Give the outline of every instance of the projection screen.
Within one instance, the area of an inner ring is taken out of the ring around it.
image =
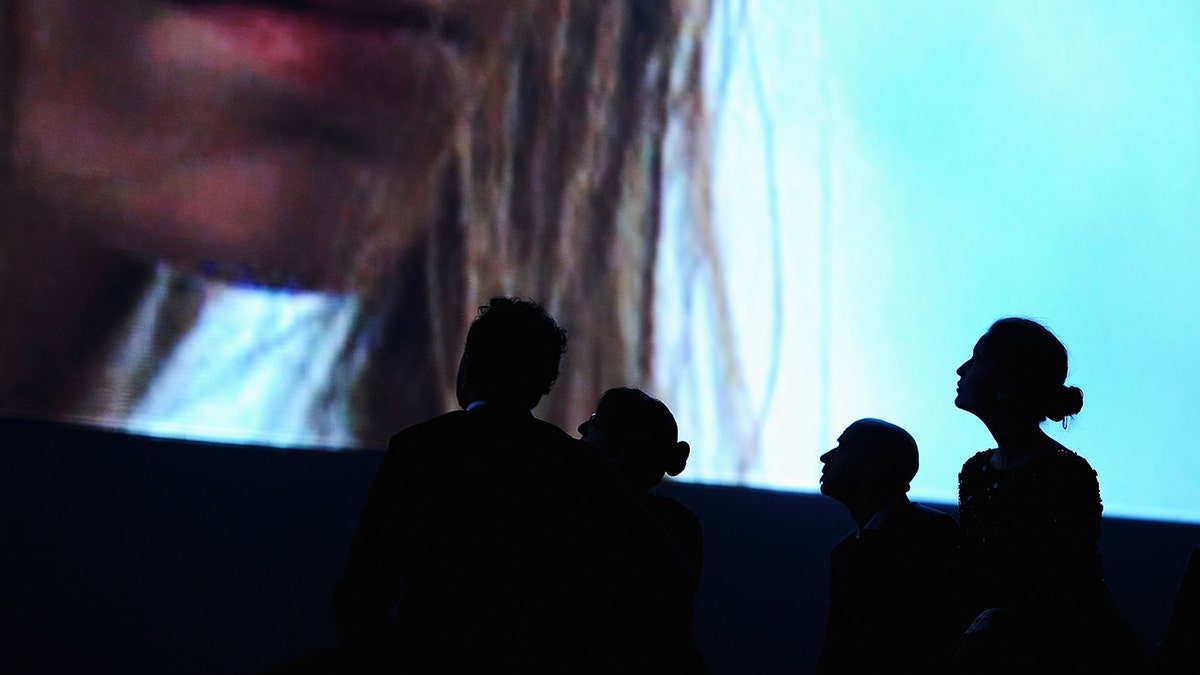
[[[815,492],[821,454],[858,417],[879,417],[908,428],[922,449],[914,498],[951,503],[961,462],[994,443],[980,421],[954,407],[955,370],[993,320],[1012,315],[1034,318],[1053,330],[1071,354],[1068,382],[1084,390],[1084,410],[1052,434],[1097,468],[1108,515],[1200,522],[1200,453],[1189,433],[1200,380],[1197,258],[1200,253],[1200,8],[1192,2],[827,2],[780,0],[676,0],[549,3],[538,0],[365,0],[181,1],[2,0],[0,15],[0,415],[92,425],[153,436],[309,450],[382,449],[391,432],[452,407],[454,377],[466,325],[489,296],[518,295],[545,303],[571,335],[562,375],[537,413],[572,431],[608,386],[639,385],[671,406],[694,453],[681,480]]]

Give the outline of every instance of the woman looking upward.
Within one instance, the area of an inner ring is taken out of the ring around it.
[[[1040,426],[1046,419],[1058,422],[1082,410],[1082,390],[1065,384],[1068,352],[1046,327],[1032,320],[1012,317],[996,321],[976,345],[970,358],[958,368],[957,407],[978,416],[998,444],[967,459],[958,478],[964,599],[967,618],[975,620],[962,639],[957,660],[964,672],[990,672],[1024,666],[1059,666],[1084,671],[1132,668],[1140,656],[1140,647],[1110,601],[1098,550],[1102,509],[1097,475],[1085,459],[1053,439]]]

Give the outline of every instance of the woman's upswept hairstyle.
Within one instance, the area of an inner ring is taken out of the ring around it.
[[[999,368],[1014,385],[1018,403],[1040,420],[1048,419],[1058,422],[1081,411],[1083,402],[1082,392],[1078,387],[1064,385],[1068,369],[1067,351],[1059,339],[1045,326],[1030,319],[1019,317],[1007,317],[992,324],[985,336],[984,358]]]

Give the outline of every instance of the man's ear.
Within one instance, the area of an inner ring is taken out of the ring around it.
[[[687,461],[690,456],[690,445],[685,441],[678,441],[670,452],[670,456],[665,458],[665,464],[664,471],[671,476],[677,476],[685,469]]]

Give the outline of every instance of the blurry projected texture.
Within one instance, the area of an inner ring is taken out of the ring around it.
[[[979,420],[954,408],[955,370],[994,319],[1014,314],[1041,320],[1065,342],[1086,405],[1069,430],[1049,430],[1098,470],[1107,514],[1200,521],[1200,453],[1189,447],[1189,402],[1200,397],[1198,277],[1192,268],[1200,248],[1200,9],[1193,3],[916,3],[701,0],[471,0],[177,1],[0,0],[0,318],[0,414],[88,423],[150,435],[311,448],[380,448],[397,429],[450,408],[462,338],[476,307],[498,293],[531,297],[545,304],[571,333],[563,374],[537,413],[572,431],[609,386],[640,385],[669,404],[694,450],[684,480],[816,491],[822,453],[858,417],[881,417],[909,429],[922,449],[914,498],[953,503],[961,462],[994,443]]]
[[[706,125],[701,88],[702,41],[710,9],[705,1],[381,0],[166,1],[0,0],[3,53],[3,240],[0,245],[0,410],[6,415],[77,421],[154,435],[299,447],[384,447],[390,433],[455,406],[454,383],[465,330],[480,304],[499,294],[534,298],[548,307],[574,337],[568,367],[540,412],[566,426],[586,417],[600,391],[649,379],[653,289],[665,164],[686,184],[709,168],[697,138]],[[710,228],[689,233],[688,265],[711,270],[715,248]]]

